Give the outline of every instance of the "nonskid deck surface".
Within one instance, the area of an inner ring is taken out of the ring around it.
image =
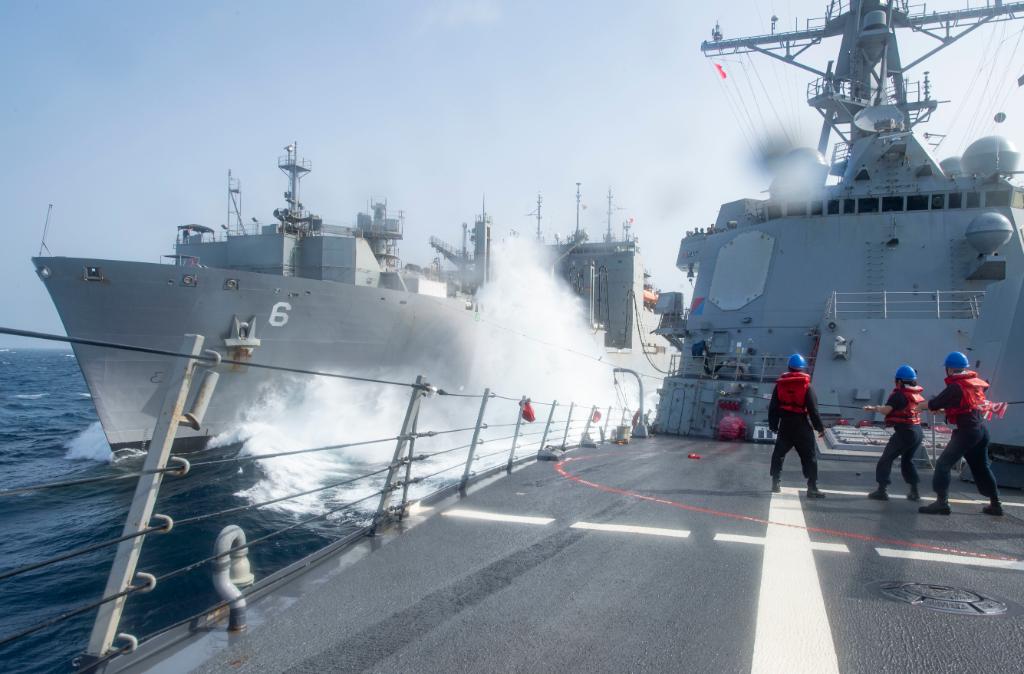
[[[873,463],[843,461],[821,463],[821,487],[833,491],[824,502],[805,499],[796,455],[788,458],[782,495],[768,492],[767,446],[714,443],[664,437],[571,452],[562,464],[537,463],[444,507],[420,525],[347,568],[243,636],[200,668],[205,672],[316,672],[645,671],[794,672],[1017,671],[1024,634],[1024,494],[1008,491],[1006,518],[983,516],[971,485],[956,481],[952,517],[918,515],[916,505],[899,498],[881,504],[863,497],[873,486]],[[1006,615],[989,616],[942,613],[882,597],[879,581],[908,581],[967,589],[1009,604]],[[903,494],[903,484],[895,473],[892,494]]]

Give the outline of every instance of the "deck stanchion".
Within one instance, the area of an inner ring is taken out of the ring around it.
[[[551,403],[551,407],[549,414],[542,436],[539,448],[542,452],[544,450],[546,441],[555,411],[558,405],[557,399]]]
[[[607,434],[608,425],[609,425],[613,408],[612,406],[609,406],[607,412],[604,426],[602,430],[602,442],[608,437]]]
[[[581,436],[580,445],[583,446],[585,442],[587,446],[595,445],[589,435],[589,431],[593,421],[594,415],[597,410],[597,405],[592,405],[590,412],[585,424],[583,432]]]
[[[404,479],[402,481],[402,494],[401,507],[399,513],[399,520],[405,516],[408,499],[408,493],[411,482],[411,475],[417,429],[418,429],[418,409],[417,413],[414,417],[410,434],[406,456],[406,462]]]
[[[369,531],[369,535],[375,534],[385,515],[390,501],[390,496],[394,488],[395,479],[402,464],[402,457],[416,427],[421,400],[428,389],[423,375],[419,375],[413,388],[394,453],[376,511]]]
[[[571,401],[562,442],[561,447],[563,450],[566,449],[566,443],[572,420],[572,416],[575,404],[575,403]]]
[[[460,494],[464,495],[469,479],[476,448],[479,442],[479,437],[483,422],[487,404],[491,396],[491,391],[487,387],[484,391],[473,436],[471,442],[464,471],[459,488]]]
[[[171,369],[162,409],[156,422],[143,467],[144,474],[139,478],[122,533],[123,536],[129,536],[150,527],[155,504],[176,433],[186,402],[197,363],[195,359],[202,351],[204,336],[190,334],[185,336],[180,352],[192,355],[183,364],[177,363]],[[100,605],[92,630],[86,652],[87,656],[98,659],[107,654],[116,636],[127,595]],[[136,575],[136,567],[145,536],[138,536],[123,541],[118,545],[103,596],[108,597],[123,592],[129,588]]]
[[[506,473],[511,473],[513,466],[519,436],[522,422],[522,408],[517,408],[517,418],[512,443],[509,453],[506,468]]]

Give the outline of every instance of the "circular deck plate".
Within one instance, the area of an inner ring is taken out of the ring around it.
[[[931,610],[962,615],[990,616],[1006,614],[1008,609],[1006,604],[971,590],[926,583],[899,581],[888,581],[877,584],[879,591],[888,598]]]

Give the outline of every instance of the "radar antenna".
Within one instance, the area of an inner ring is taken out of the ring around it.
[[[927,12],[922,5],[911,5],[909,0],[863,0],[851,3],[844,0],[830,0],[825,17],[807,20],[803,29],[749,37],[725,39],[717,22],[711,40],[702,43],[701,50],[708,57],[756,52],[809,72],[818,78],[808,86],[808,103],[824,117],[817,150],[825,155],[833,131],[848,145],[861,137],[899,125],[907,129],[927,121],[940,102],[931,97],[930,83],[907,81],[907,73],[937,53],[983,25],[1017,19],[1024,15],[1024,2],[1006,2],[996,0],[983,6],[940,12]],[[907,29],[934,39],[939,43],[906,65],[902,63],[896,29]],[[841,37],[842,41],[837,57],[823,71],[797,60],[806,50],[828,37]],[[883,108],[862,116],[860,125],[854,119],[870,108]]]
[[[541,215],[542,199],[542,194],[538,191],[537,200],[537,205],[535,210],[527,214],[526,216],[535,217],[537,222],[536,240],[541,243],[543,240],[541,225],[542,217]]]
[[[625,210],[625,208],[618,206],[613,206],[613,192],[611,187],[609,186],[607,198],[608,202],[607,217],[607,228],[604,241],[608,243],[614,241],[614,237],[612,227],[612,221],[613,213],[617,211]]]
[[[288,154],[278,158],[278,166],[289,178],[289,189],[283,195],[289,207],[282,210],[275,210],[274,215],[283,222],[295,224],[308,221],[310,216],[304,209],[299,192],[301,179],[311,171],[311,161],[298,158],[297,141],[284,148]]]

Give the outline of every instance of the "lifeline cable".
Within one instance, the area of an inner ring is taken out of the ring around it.
[[[134,471],[121,474],[100,476],[48,483],[43,483],[4,490],[0,490],[0,497],[9,496],[36,491],[61,488],[116,481],[153,474],[180,473],[185,470],[184,466],[176,465],[157,469]],[[307,453],[349,448],[399,440],[404,436],[395,436],[388,438],[294,450],[264,454],[240,456],[190,463],[187,469],[229,463],[240,463]],[[429,437],[446,432],[428,431],[412,435],[407,437]]]
[[[80,338],[9,328],[0,326],[0,334],[90,346],[187,359],[193,359],[206,363],[213,361],[210,357],[202,355],[197,356],[169,350],[137,346]],[[416,383],[403,382],[335,373],[330,373],[311,370],[221,358],[220,362],[225,364],[292,373],[309,375],[412,388],[420,388]]]
[[[167,531],[167,525],[155,526],[143,530],[72,550],[57,556],[11,569],[0,573],[0,580],[2,580],[77,557],[118,543],[161,531]],[[266,501],[222,510],[173,521],[172,527],[179,527],[234,513],[257,509],[280,502],[357,482],[383,473],[390,469],[390,465],[373,472],[302,492],[292,494]],[[411,459],[415,461],[424,459],[424,454]]]
[[[185,573],[200,567],[218,558],[231,554],[240,550],[246,550],[286,532],[324,518],[380,495],[384,493],[382,489],[355,500],[292,524],[288,526],[252,540],[243,545],[235,546],[223,553],[207,557],[175,570],[166,573],[156,577],[158,583]]]

